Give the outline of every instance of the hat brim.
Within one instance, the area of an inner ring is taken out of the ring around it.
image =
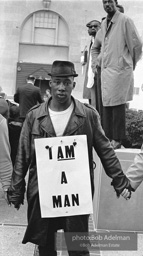
[[[54,77],[67,77],[71,76],[76,77],[79,75],[77,74],[56,74],[48,73],[49,76]]]

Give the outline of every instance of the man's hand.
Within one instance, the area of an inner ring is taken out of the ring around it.
[[[126,188],[122,191],[121,195],[127,200],[129,200],[131,197],[131,192],[127,189]]]
[[[13,206],[18,210],[20,209],[21,204],[18,204],[18,203]]]
[[[11,204],[8,198],[7,191],[8,190],[4,190],[4,197],[8,205],[11,206]]]
[[[13,204],[16,209],[19,210],[20,206],[23,205],[24,205],[24,200],[25,186],[25,182],[24,180],[21,187],[16,189],[12,187],[12,186],[8,188],[8,199],[11,204]]]

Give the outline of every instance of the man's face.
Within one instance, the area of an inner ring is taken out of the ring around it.
[[[96,21],[92,21],[90,24],[90,26],[88,28],[88,32],[90,36],[95,36],[97,32],[100,28],[100,23]]]
[[[74,82],[74,77],[70,76],[66,77],[52,77],[50,83],[52,99],[55,103],[62,104],[62,105],[67,103],[71,99],[71,95],[72,91],[74,88],[75,83]]]
[[[117,9],[116,7],[116,3],[115,0],[102,0],[103,2],[103,4],[104,10],[108,13],[106,14],[110,14],[108,15],[115,13]]]

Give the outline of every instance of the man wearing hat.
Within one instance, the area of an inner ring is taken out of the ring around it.
[[[19,209],[20,205],[24,203],[25,183],[25,177],[28,170],[29,170],[29,178],[27,190],[28,206],[28,226],[23,241],[24,244],[30,242],[39,245],[39,256],[56,256],[57,254],[55,247],[55,234],[57,230],[62,229],[66,232],[88,232],[88,221],[89,215],[84,215],[49,218],[42,218],[40,210],[39,197],[35,151],[34,139],[60,136],[87,135],[89,161],[91,181],[91,185],[92,197],[94,193],[93,164],[93,157],[92,153],[94,148],[101,160],[107,175],[112,178],[112,184],[118,197],[124,188],[130,189],[130,185],[128,180],[122,171],[121,166],[108,139],[106,138],[101,126],[99,115],[95,109],[91,106],[80,102],[72,97],[71,94],[75,86],[74,78],[78,76],[72,62],[58,60],[53,62],[50,76],[51,97],[45,102],[32,108],[27,115],[21,132],[19,147],[12,179],[12,184],[9,193],[9,201],[14,204],[15,208]],[[84,251],[68,251],[69,256],[89,256],[88,248],[84,248]],[[81,183],[82,181],[82,169],[81,171]]]
[[[20,117],[24,122],[25,118],[25,117],[30,108],[39,103],[42,103],[43,101],[41,97],[40,88],[34,86],[35,78],[33,75],[29,75],[27,78],[27,82],[26,84],[22,86],[17,88],[16,93],[14,95],[14,101],[18,103],[19,103],[20,111]]]
[[[92,106],[94,106],[96,109],[96,87],[97,79],[96,74],[93,73],[91,66],[91,49],[94,42],[95,37],[97,32],[100,28],[101,23],[97,20],[92,20],[86,24],[86,26],[88,29],[88,33],[90,37],[90,42],[87,59],[85,75],[84,85],[83,92],[83,98],[88,99]]]

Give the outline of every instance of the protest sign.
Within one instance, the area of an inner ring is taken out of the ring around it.
[[[45,138],[35,139],[36,158],[38,179],[39,193],[41,212],[42,217],[52,217],[67,216],[93,213],[92,198],[91,191],[90,176],[88,154],[87,144],[87,140],[86,135],[80,135],[76,136],[71,136],[59,137]]]

